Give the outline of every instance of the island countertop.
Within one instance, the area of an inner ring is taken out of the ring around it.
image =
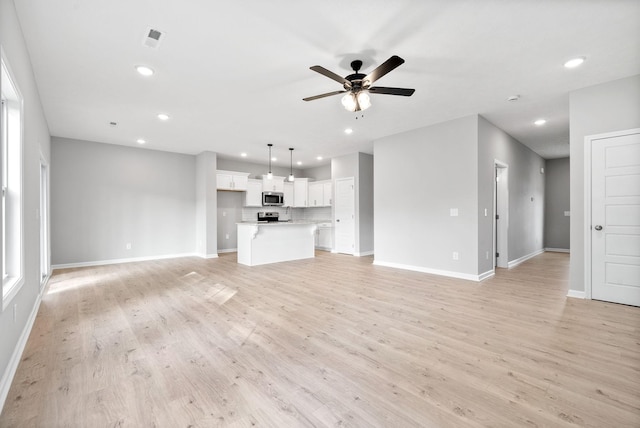
[[[315,233],[318,225],[314,222],[304,221],[262,222],[237,222],[238,240],[238,248],[237,257],[238,263],[251,266],[315,257]]]

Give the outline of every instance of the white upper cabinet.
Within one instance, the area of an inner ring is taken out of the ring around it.
[[[313,182],[309,184],[308,189],[308,207],[317,207],[323,205],[323,184],[320,182]]]
[[[294,182],[294,207],[308,207],[308,178],[296,178]]]
[[[243,191],[247,191],[247,186],[249,173],[229,171],[218,170],[216,175],[217,179],[217,190]]]
[[[293,207],[294,205],[294,183],[290,182],[285,182],[284,185],[284,202],[283,206],[288,207]]]
[[[333,194],[333,190],[332,183],[330,180],[328,181],[323,182],[323,205],[326,206],[332,206]]]
[[[308,190],[308,207],[315,207],[332,206],[332,183],[329,179],[328,181],[322,181],[309,183]]]
[[[252,207],[262,207],[262,189],[263,185],[262,180],[253,179],[249,179],[247,184],[247,188],[245,196],[245,206]]]
[[[274,176],[270,179],[267,175],[263,175],[263,191],[268,192],[268,191],[277,192],[284,192],[284,183],[285,177]]]

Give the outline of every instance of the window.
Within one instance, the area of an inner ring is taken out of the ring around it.
[[[5,59],[4,52],[0,52],[1,64],[0,84],[1,100],[0,131],[0,163],[2,200],[1,209],[1,228],[0,232],[2,237],[1,259],[2,265],[2,306],[4,310],[20,288],[24,282],[23,222],[22,209],[23,182],[22,159],[23,148],[22,131],[23,122],[22,99],[18,88]]]

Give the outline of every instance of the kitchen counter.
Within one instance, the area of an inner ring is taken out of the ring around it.
[[[315,222],[303,221],[283,221],[279,222],[245,222],[237,223],[238,249],[237,257],[238,263],[251,266],[315,257],[315,233],[317,226]]]

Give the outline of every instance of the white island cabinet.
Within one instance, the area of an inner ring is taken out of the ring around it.
[[[262,223],[237,223],[237,259],[238,263],[250,266],[310,258],[315,257],[315,238],[316,224],[303,222],[284,222]]]

